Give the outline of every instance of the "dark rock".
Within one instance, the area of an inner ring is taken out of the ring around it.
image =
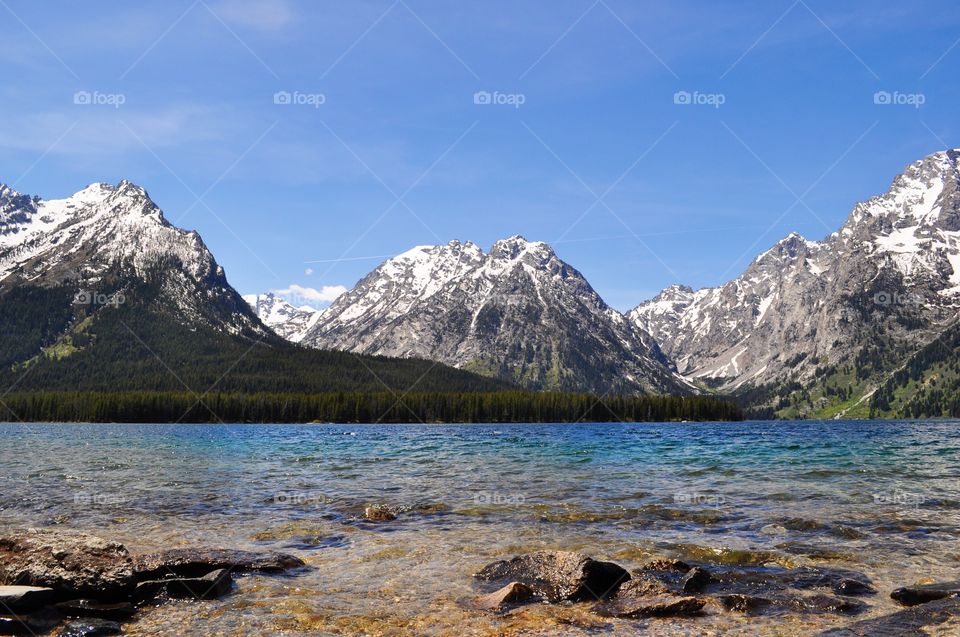
[[[647,573],[641,571],[634,574],[631,579],[620,586],[617,593],[617,597],[625,598],[629,597],[634,598],[652,597],[675,592],[666,583]]]
[[[763,597],[741,594],[719,595],[718,600],[725,610],[747,613],[753,613],[771,605],[774,602],[770,599]]]
[[[595,606],[593,610],[602,616],[606,616],[629,619],[674,617],[690,617],[700,615],[706,600],[693,597],[681,597],[667,594],[654,597],[642,598],[627,598],[618,596],[608,603]]]
[[[0,536],[0,583],[37,586],[53,588],[59,596],[78,597],[114,598],[124,596],[134,587],[134,577],[130,557],[123,545],[83,533],[58,530],[32,529]]]
[[[528,601],[535,595],[535,591],[531,587],[519,582],[513,582],[492,593],[477,598],[476,602],[480,607],[493,610],[499,610],[506,606],[521,604]]]
[[[379,522],[384,522],[396,520],[398,514],[392,509],[385,505],[375,505],[364,508],[364,519],[368,521]]]
[[[905,606],[912,606],[953,596],[960,595],[960,581],[947,582],[898,588],[891,593],[891,598]]]
[[[952,597],[933,601],[881,617],[860,621],[847,627],[832,629],[819,633],[816,637],[927,637],[934,633],[927,631],[925,627],[941,625],[953,619],[960,618],[960,599]],[[936,633],[945,635],[956,633]]]
[[[288,554],[273,552],[256,552],[222,549],[198,548],[169,549],[168,551],[138,556],[134,560],[134,570],[138,580],[147,580],[160,578],[172,575],[180,577],[200,577],[215,570],[226,569],[238,572],[252,571],[271,572],[280,572],[304,566],[303,560]]]
[[[58,634],[58,637],[96,637],[121,634],[122,630],[120,624],[113,621],[93,618],[71,622],[65,626],[63,630]]]
[[[62,615],[47,609],[40,612],[28,615],[18,615],[12,614],[0,615],[0,635],[28,635],[32,637],[48,633],[58,626],[62,620]]]
[[[812,612],[848,614],[856,614],[865,610],[868,606],[860,601],[824,595],[814,595],[810,596],[796,597],[789,600],[789,605],[798,610]]]
[[[233,582],[230,571],[226,569],[219,569],[199,578],[173,578],[141,582],[137,585],[134,597],[139,602],[149,601],[162,596],[172,599],[190,599],[207,600],[220,598],[230,592]]]
[[[561,551],[542,551],[519,556],[507,561],[501,561],[490,564],[475,575],[480,579],[490,581],[516,581],[530,586],[540,595],[553,602],[564,600],[576,601],[585,600],[599,600],[608,598],[616,592],[620,585],[630,579],[630,574],[616,563],[598,561],[580,553]]]
[[[680,583],[681,590],[685,593],[699,593],[703,591],[712,579],[709,571],[701,567],[694,567],[685,574]]]
[[[33,610],[47,605],[53,602],[56,594],[52,588],[29,586],[0,586],[0,610],[10,612],[19,612]]]
[[[850,578],[842,578],[833,588],[834,592],[841,595],[852,595],[856,596],[863,595],[871,595],[876,593],[876,589],[872,586],[859,580]]]
[[[136,612],[136,608],[129,602],[106,603],[85,599],[75,599],[56,604],[56,608],[61,611],[69,618],[92,617],[115,621],[122,621],[130,619]]]

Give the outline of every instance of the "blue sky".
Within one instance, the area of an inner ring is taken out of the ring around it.
[[[903,166],[936,150],[960,145],[955,106],[960,102],[960,13],[954,0],[879,1],[772,0],[763,2],[580,0],[462,3],[416,0],[295,1],[291,0],[196,0],[135,3],[0,0],[0,59],[6,80],[0,86],[0,181],[48,198],[68,195],[91,182],[129,179],[143,185],[175,224],[199,231],[239,291],[350,286],[379,262],[414,245],[470,239],[484,247],[511,234],[553,242],[559,255],[583,272],[610,305],[625,310],[675,281],[698,287],[720,284],[740,272],[754,256],[793,230],[815,240],[838,228],[855,202],[884,191]],[[875,93],[888,92],[894,104],[875,104]],[[475,103],[477,92],[489,93],[491,104]],[[693,103],[675,103],[684,91]]]

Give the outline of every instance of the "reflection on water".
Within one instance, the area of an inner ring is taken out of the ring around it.
[[[828,617],[756,619],[712,609],[704,619],[639,623],[596,617],[580,607],[525,607],[502,617],[478,612],[464,603],[478,592],[470,575],[491,560],[540,548],[576,549],[632,567],[658,555],[735,565],[828,565],[862,570],[880,589],[867,616],[893,610],[889,590],[925,578],[954,580],[960,554],[960,428],[953,422],[711,424],[462,426],[279,426],[0,425],[0,523],[4,528],[60,525],[123,541],[133,552],[196,544],[290,551],[304,558],[314,569],[295,578],[251,576],[239,579],[237,593],[221,601],[162,607],[131,627],[131,634],[382,634],[386,635],[635,634],[639,625],[656,634],[805,634],[850,620]],[[403,509],[395,522],[373,524],[361,520],[364,508],[379,503]]]

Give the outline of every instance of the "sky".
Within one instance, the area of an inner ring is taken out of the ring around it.
[[[491,0],[475,3],[428,0],[166,0],[160,2],[0,0],[0,182],[45,198],[65,197],[91,183],[130,180],[144,187],[174,225],[198,231],[241,293],[283,290],[297,301],[323,305],[389,257],[419,245],[471,240],[484,248],[512,234],[549,242],[616,309],[627,310],[669,285],[715,286],[735,277],[760,253],[793,231],[817,240],[838,229],[856,202],[884,192],[905,165],[941,149],[960,146],[960,10],[954,0],[769,0],[765,1]]]

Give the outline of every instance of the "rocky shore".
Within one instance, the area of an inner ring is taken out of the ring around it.
[[[84,533],[56,530],[30,529],[0,535],[0,635],[57,635],[61,637],[91,637],[122,633],[122,624],[136,621],[139,611],[146,606],[182,600],[211,600],[227,595],[233,589],[233,575],[252,572],[275,573],[294,572],[307,566],[296,556],[279,553],[203,548],[174,549],[147,555],[131,556],[123,545]]]
[[[869,612],[880,591],[862,572],[830,567],[733,566],[725,564],[658,558],[632,570],[576,552],[539,551],[488,564],[474,574],[476,596],[465,603],[471,612],[506,616],[529,605],[574,606],[604,621],[642,622],[663,620],[680,621],[695,631],[714,614],[733,613],[748,617],[830,616],[847,620],[845,626],[820,632],[820,637],[846,637],[927,635],[927,629],[960,621],[960,581],[905,586],[892,591],[890,597],[905,609],[877,617]],[[59,637],[89,637],[118,634],[136,622],[144,609],[160,605],[217,599],[232,593],[235,575],[259,573],[271,576],[295,576],[309,569],[301,559],[290,554],[204,547],[182,548],[132,556],[123,545],[85,533],[57,530],[31,529],[0,534],[0,635],[55,635]],[[367,511],[366,519],[389,520],[394,511]]]

